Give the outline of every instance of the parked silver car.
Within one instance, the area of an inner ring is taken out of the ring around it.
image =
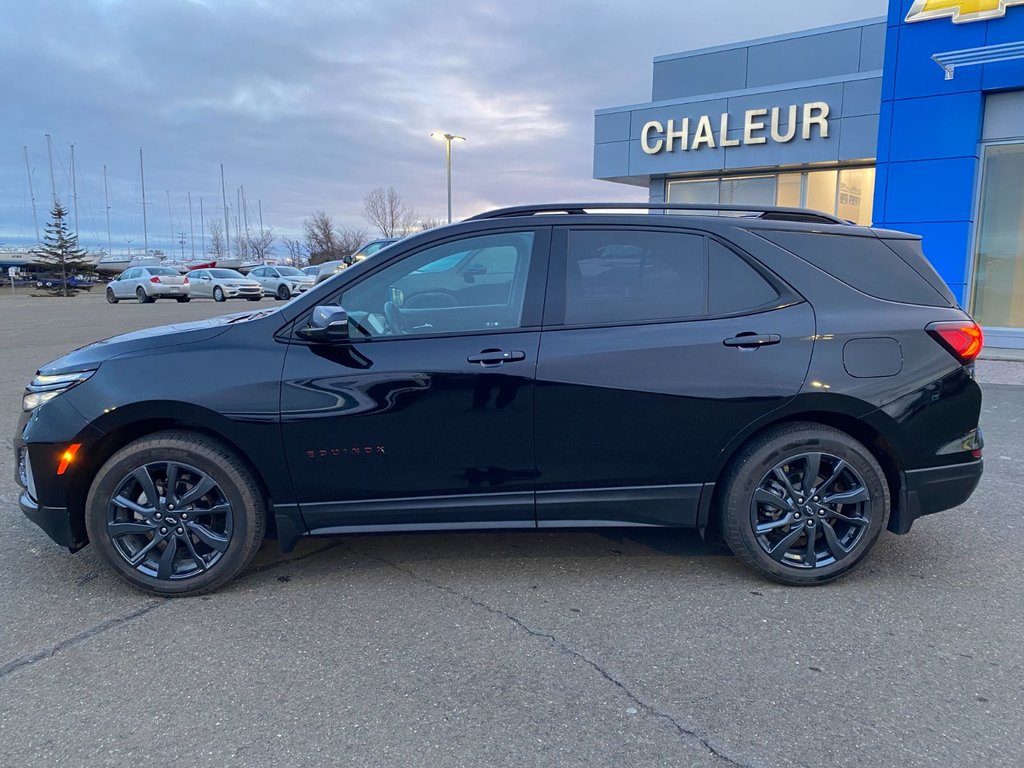
[[[263,296],[262,286],[256,280],[249,278],[234,270],[221,268],[207,268],[190,271],[187,275],[190,287],[190,293],[193,298],[211,298],[219,303],[234,298],[243,298],[252,301],[259,301]]]
[[[180,304],[190,301],[190,287],[188,279],[171,267],[153,266],[131,267],[109,283],[106,292],[106,298],[109,303],[116,304],[119,300],[135,298],[139,303],[152,303],[158,298],[175,298]]]
[[[280,300],[288,300],[294,295],[304,292],[314,285],[315,280],[294,267],[288,266],[262,266],[250,270],[247,276],[258,282],[262,287],[264,295],[273,296]]]

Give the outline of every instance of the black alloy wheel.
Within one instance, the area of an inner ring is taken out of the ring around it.
[[[278,288],[276,294],[276,298],[279,300],[286,301],[291,298],[291,294],[288,287],[282,283]]]
[[[111,304],[118,304],[119,300],[114,293],[112,288],[108,287],[105,292],[106,301]]]
[[[265,499],[248,469],[233,453],[206,436],[185,432],[166,432],[140,439],[117,452],[99,470],[90,489],[86,505],[86,527],[91,540],[116,572],[133,585],[151,592],[172,596],[197,594],[218,588],[243,570],[255,554],[263,538],[267,516]]]
[[[743,448],[724,477],[720,509],[723,534],[729,546],[742,561],[777,581],[795,585],[816,584],[835,579],[853,569],[871,550],[886,522],[890,506],[890,491],[883,471],[870,451],[850,436],[832,428],[814,424],[790,424],[766,432]]]
[[[160,579],[184,579],[207,570],[216,564],[227,550],[233,531],[232,507],[222,489],[210,476],[193,466],[178,462],[163,461],[146,464],[133,470],[122,479],[107,506],[106,532],[124,561],[143,574]]]

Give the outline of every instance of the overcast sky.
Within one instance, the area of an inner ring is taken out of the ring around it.
[[[3,118],[0,122],[0,244],[35,240],[23,146],[27,146],[41,228],[46,218],[51,189],[44,133],[52,134],[57,193],[70,203],[70,144],[75,143],[80,232],[84,247],[106,247],[102,165],[107,164],[114,250],[142,247],[142,212],[138,149],[144,149],[150,247],[167,247],[173,231],[189,231],[187,193],[191,191],[198,244],[200,196],[208,219],[222,217],[219,163],[223,163],[233,217],[238,186],[244,185],[251,228],[261,201],[264,221],[279,234],[298,234],[304,216],[322,207],[344,225],[362,225],[362,198],[375,185],[392,185],[423,217],[445,217],[444,145],[428,137],[434,128],[467,136],[454,151],[454,214],[457,219],[494,206],[573,199],[646,200],[643,189],[592,180],[593,110],[649,100],[653,56],[885,14],[885,0],[622,0],[399,1],[375,0],[28,0],[6,3],[0,34]]]

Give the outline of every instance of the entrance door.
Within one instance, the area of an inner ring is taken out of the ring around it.
[[[352,339],[343,343],[311,344],[294,335],[285,362],[282,392],[282,425],[288,463],[304,518],[311,530],[340,532],[355,526],[397,530],[421,527],[534,527],[534,379],[540,335],[540,301],[529,297],[543,294],[548,240],[547,227],[462,237],[401,255],[322,302],[343,306],[348,312]]]
[[[1024,348],[1024,186],[1020,183],[1024,176],[1024,143],[991,145],[985,147],[979,222],[976,246],[972,309],[975,318],[985,329],[988,344],[992,346]]]

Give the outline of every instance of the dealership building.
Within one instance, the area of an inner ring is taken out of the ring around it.
[[[985,328],[988,347],[1024,348],[1024,0],[890,0],[889,16],[713,48],[659,56],[654,60],[652,96],[649,102],[597,110],[595,120],[594,178],[646,187],[652,202],[799,206],[825,211],[854,222],[922,234],[925,252],[954,293]]]

